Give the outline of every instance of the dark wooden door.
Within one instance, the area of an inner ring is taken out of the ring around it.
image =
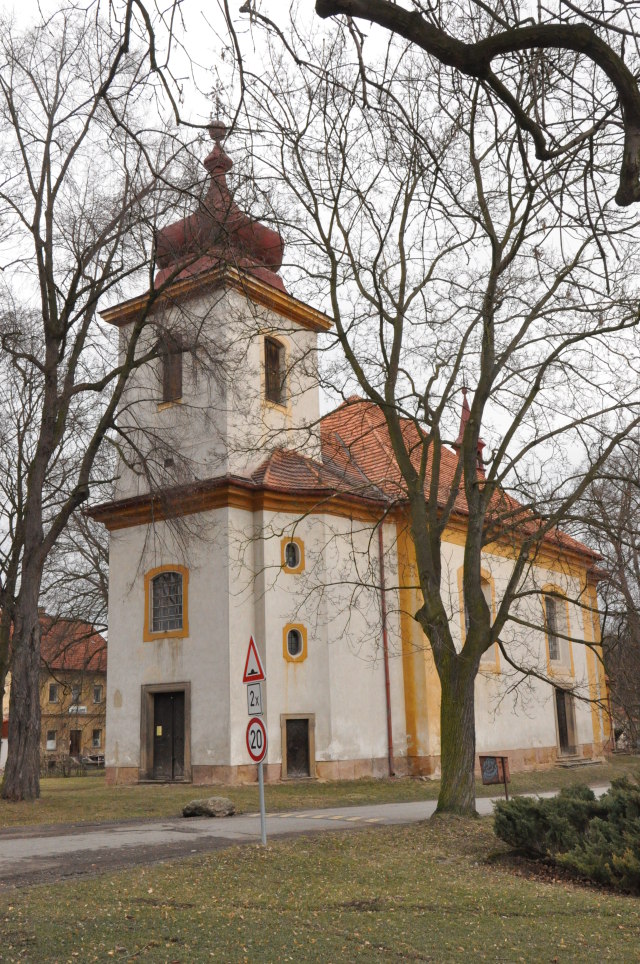
[[[557,687],[555,691],[558,728],[558,734],[561,754],[574,754],[576,750],[574,736],[573,707],[571,694]]]
[[[81,751],[81,735],[82,731],[78,729],[72,729],[70,732],[70,748],[69,750],[70,756],[79,756]]]
[[[309,730],[309,719],[286,719],[286,737],[287,777],[310,777]]]
[[[153,777],[155,779],[167,781],[181,780],[184,776],[184,744],[185,740],[184,699],[184,691],[172,693],[160,693],[154,695]]]

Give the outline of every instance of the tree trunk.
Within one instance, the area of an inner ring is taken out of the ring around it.
[[[437,808],[438,813],[454,813],[467,816],[476,816],[474,771],[475,763],[475,681],[476,673],[473,664],[457,655],[447,673],[441,674],[441,786]]]
[[[39,777],[40,765],[40,730],[41,724],[39,684],[40,680],[40,628],[38,610],[38,584],[33,591],[24,593],[25,599],[17,611],[13,639],[12,675],[9,714],[9,751],[2,789],[2,798],[9,800],[27,800],[39,797],[40,791]],[[26,588],[23,583],[21,595]]]

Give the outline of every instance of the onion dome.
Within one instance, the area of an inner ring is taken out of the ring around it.
[[[282,264],[285,243],[278,232],[252,219],[238,208],[228,188],[226,176],[233,163],[224,150],[221,143],[226,134],[226,126],[217,120],[209,128],[209,135],[214,142],[214,147],[203,163],[210,177],[207,191],[197,210],[192,214],[156,232],[156,258],[159,269],[155,281],[156,287],[168,279],[179,280],[198,275],[215,268],[228,265],[244,271],[282,291],[286,290],[278,272]]]

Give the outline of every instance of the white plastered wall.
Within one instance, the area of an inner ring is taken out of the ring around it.
[[[265,716],[269,735],[268,763],[281,763],[280,713],[315,714],[316,761],[384,759],[387,754],[386,704],[378,591],[354,586],[360,580],[366,581],[365,558],[371,546],[374,566],[369,575],[377,578],[377,536],[370,525],[319,515],[299,517],[229,508],[187,517],[178,528],[164,522],[113,532],[111,545],[110,668],[108,677],[106,766],[135,767],[139,765],[141,687],[146,684],[191,683],[191,765],[248,765],[245,737],[248,713],[242,676],[249,638],[253,635],[266,665]],[[189,569],[189,637],[143,642],[144,572],[166,563],[184,565]],[[396,757],[406,752],[403,680],[394,591],[388,593],[392,715]],[[294,534],[305,543],[305,572],[293,576],[281,570],[281,538]],[[284,659],[283,629],[290,622],[307,628],[307,659],[297,664]],[[388,553],[385,564],[390,585],[397,580]]]
[[[523,682],[521,674],[507,664],[501,653],[499,658],[500,672],[496,673],[482,666],[476,684],[476,731],[477,749],[480,753],[498,749],[514,749],[552,747],[558,743],[553,688],[550,682],[532,676]],[[578,640],[591,639],[584,629],[585,613],[580,603],[586,601],[583,592],[584,582],[570,565],[558,565],[551,569],[541,565],[532,565],[523,581],[521,597],[512,610],[514,616],[530,625],[509,621],[500,637],[514,663],[546,676],[549,671],[542,604],[542,589],[553,585],[567,596],[570,634],[576,641],[571,642],[573,674],[559,670],[553,679],[559,686],[572,689],[576,697],[588,698],[587,647]],[[447,586],[447,601],[450,620],[457,643],[461,645],[463,629],[459,576],[463,563],[463,547],[447,543],[444,549],[443,583]],[[507,557],[487,552],[483,554],[483,567],[493,582],[495,608],[499,605],[513,566]],[[577,743],[586,745],[594,740],[591,705],[580,698],[574,698]]]
[[[183,396],[181,402],[162,404],[161,359],[143,365],[131,375],[117,422],[124,433],[132,433],[142,455],[129,453],[137,469],[121,464],[115,498],[125,498],[149,491],[149,475],[153,485],[171,485],[229,474],[244,476],[251,473],[275,447],[292,448],[309,457],[319,456],[319,442],[316,429],[319,416],[319,399],[316,363],[317,334],[262,307],[253,304],[239,292],[231,289],[192,298],[182,305],[156,309],[140,341],[140,354],[149,351],[158,339],[160,331],[179,332],[187,349],[183,355]],[[287,373],[285,405],[273,405],[264,399],[264,335],[276,337],[284,347]],[[130,324],[121,329],[121,350],[126,345]]]
[[[107,766],[138,767],[140,759],[141,686],[148,684],[189,682],[191,686],[191,742],[192,764],[227,762],[229,754],[229,652],[228,635],[230,595],[228,558],[223,548],[227,537],[227,509],[220,509],[206,514],[189,516],[177,528],[166,521],[112,532],[110,552],[109,665],[107,692],[107,731],[105,761]],[[144,573],[155,567],[169,564],[185,565],[189,571],[189,594],[188,601],[189,635],[183,639],[159,638],[149,642],[143,640],[144,606]]]
[[[264,688],[265,719],[269,736],[268,763],[281,763],[280,714],[315,715],[315,755],[317,761],[381,759],[387,756],[386,704],[379,601],[376,590],[354,585],[362,580],[365,555],[373,545],[374,574],[377,582],[377,537],[371,525],[320,514],[301,517],[264,511],[250,518],[248,513],[232,509],[233,531],[230,542],[233,595],[230,605],[232,741],[232,763],[248,763],[245,738],[247,716],[246,693],[241,681],[249,635],[253,634],[265,664],[267,682]],[[406,751],[403,685],[397,619],[392,599],[389,633],[391,640],[391,700],[397,754]],[[283,631],[288,624],[305,626],[307,637],[307,658],[300,662],[286,660],[283,650]],[[281,569],[281,541],[293,535],[304,543],[305,570],[297,575]],[[387,558],[386,564],[394,581],[394,571]],[[249,578],[249,558],[253,566],[253,578]]]

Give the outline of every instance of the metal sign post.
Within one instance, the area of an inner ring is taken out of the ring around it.
[[[263,762],[261,761],[258,765],[259,797],[260,814],[261,836],[261,842],[264,847],[267,843],[266,826],[266,816],[264,792]]]
[[[246,735],[247,748],[250,756],[258,765],[259,798],[261,826],[261,843],[266,846],[266,816],[264,794],[264,785],[263,762],[267,748],[267,738],[265,726],[261,718],[256,716],[249,720]]]
[[[265,847],[267,842],[263,763],[267,750],[267,737],[266,728],[262,718],[263,711],[262,684],[267,679],[253,637],[251,637],[247,654],[243,676],[243,682],[247,687],[247,706],[250,719],[246,730],[246,742],[248,753],[252,760],[258,764],[259,803],[260,811],[261,843]]]

